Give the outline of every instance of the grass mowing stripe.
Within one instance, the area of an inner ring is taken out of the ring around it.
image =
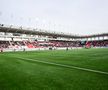
[[[19,57],[14,57],[16,58],[28,61],[32,61],[46,64],[54,65],[63,67],[68,68],[76,69],[86,71],[97,73],[102,74],[108,75],[108,72],[105,72],[97,70],[90,69],[78,67],[76,66],[71,66],[63,64],[55,63],[44,61],[40,61],[36,59],[25,58]]]

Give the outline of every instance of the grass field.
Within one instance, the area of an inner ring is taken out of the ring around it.
[[[59,51],[42,51],[24,52],[14,52],[0,53],[0,90],[108,90],[108,49],[83,49],[79,50],[71,50],[67,51],[63,50]]]

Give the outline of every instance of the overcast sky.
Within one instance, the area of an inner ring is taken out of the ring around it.
[[[0,0],[0,23],[2,23],[10,25],[12,24],[17,26],[21,26],[21,25],[26,27],[41,28],[46,29],[50,31],[55,31],[62,32],[85,35],[88,34],[96,34],[101,33],[108,32],[108,0]]]

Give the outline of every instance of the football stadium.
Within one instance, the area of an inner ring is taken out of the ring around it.
[[[94,29],[93,34],[87,34],[82,35],[79,29],[79,34],[71,33],[65,33],[62,28],[61,32],[56,32],[58,31],[54,30],[58,28],[53,29],[54,31],[47,30],[42,27],[38,27],[38,26],[34,28],[29,25],[27,22],[27,26],[26,26],[19,24],[19,25],[14,21],[11,19],[16,19],[15,15],[10,16],[10,23],[5,23],[9,21],[8,20],[7,18],[6,21],[2,19],[3,15],[1,11],[0,12],[0,19],[1,19],[0,23],[0,90],[108,90],[108,31],[108,27],[106,26],[107,31],[101,30],[101,34],[98,29],[96,34]],[[73,28],[71,31],[74,32]],[[89,30],[86,31],[89,32]]]

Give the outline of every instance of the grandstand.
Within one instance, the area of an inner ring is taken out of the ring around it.
[[[68,47],[70,49],[80,48],[87,47],[91,47],[95,48],[102,47],[108,47],[108,33],[99,34],[91,35],[87,35],[83,36],[77,35],[68,34],[52,32],[49,32],[45,30],[37,29],[39,28],[34,29],[30,28],[18,27],[12,25],[8,26],[9,25],[0,24],[0,48],[4,50],[2,51],[19,51],[28,50],[26,51],[33,50],[47,50],[51,48],[55,50],[56,49],[66,49]]]

